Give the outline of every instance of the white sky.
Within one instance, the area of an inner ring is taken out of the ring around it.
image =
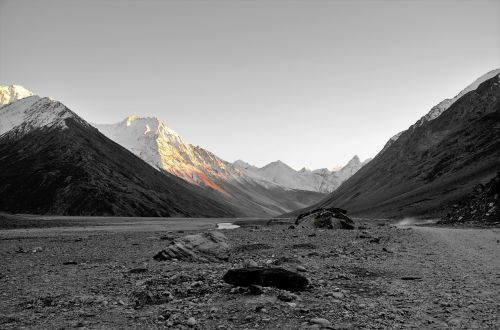
[[[0,84],[20,84],[40,95],[56,97],[88,121],[99,123],[118,122],[130,114],[158,117],[190,143],[200,145],[229,161],[241,159],[259,166],[279,159],[298,169],[305,166],[313,169],[345,164],[356,153],[363,159],[374,156],[391,136],[408,127],[444,98],[451,97],[484,73],[500,66],[500,1],[199,1],[46,1],[0,0]]]

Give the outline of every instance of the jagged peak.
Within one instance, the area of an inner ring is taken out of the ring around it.
[[[232,163],[232,164],[236,166],[245,167],[243,166],[248,167],[252,166],[252,167],[254,166],[240,159],[237,160]]]
[[[347,166],[349,165],[361,163],[360,159],[358,155],[356,155],[352,157],[346,165]]]
[[[316,169],[311,172],[314,174],[327,175],[331,173],[333,171],[331,171],[327,168],[319,168],[321,169]]]
[[[264,166],[263,168],[276,167],[282,167],[291,168],[291,167],[282,161],[280,160],[276,160]]]
[[[128,116],[123,120],[119,123],[115,124],[109,124],[112,126],[118,125],[119,126],[124,126],[133,128],[138,126],[144,128],[145,132],[153,132],[162,135],[174,136],[180,138],[179,134],[170,128],[161,120],[157,117],[153,116],[154,117],[142,117],[133,114]]]

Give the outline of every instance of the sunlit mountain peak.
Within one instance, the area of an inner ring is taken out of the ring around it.
[[[13,102],[34,95],[34,93],[33,93],[22,86],[13,84],[13,85],[6,86],[4,85],[0,85],[0,106],[2,106]]]

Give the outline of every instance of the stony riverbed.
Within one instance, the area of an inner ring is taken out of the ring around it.
[[[494,229],[405,228],[359,221],[357,230],[323,230],[300,228],[290,229],[288,224],[244,227],[223,231],[232,247],[228,260],[217,262],[157,261],[151,258],[174,239],[195,231],[172,230],[156,231],[49,231],[0,231],[0,329],[72,328],[271,329],[365,329],[436,328],[491,329],[500,327],[500,295],[500,230]],[[226,284],[221,278],[227,270],[249,264],[266,267],[279,267],[298,272],[307,277],[311,284],[305,291],[293,293],[266,286],[260,294]]]

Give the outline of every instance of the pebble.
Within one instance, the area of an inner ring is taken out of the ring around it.
[[[278,299],[285,302],[289,302],[294,300],[298,298],[297,297],[295,294],[290,293],[286,291],[278,295]]]
[[[254,260],[250,259],[248,260],[246,260],[243,265],[244,268],[254,267],[258,267],[257,261],[256,263]]]
[[[314,318],[310,320],[310,323],[317,324],[321,326],[322,327],[326,327],[331,326],[331,322],[328,320],[324,318]]]
[[[197,322],[195,318],[194,317],[190,317],[190,319],[189,317],[186,323],[187,325],[192,327],[196,325]]]
[[[263,293],[263,289],[262,287],[258,285],[253,284],[249,286],[249,291],[250,293],[255,295],[259,295]]]
[[[297,271],[301,272],[305,272],[307,271],[306,268],[301,265],[298,265],[296,268]]]

